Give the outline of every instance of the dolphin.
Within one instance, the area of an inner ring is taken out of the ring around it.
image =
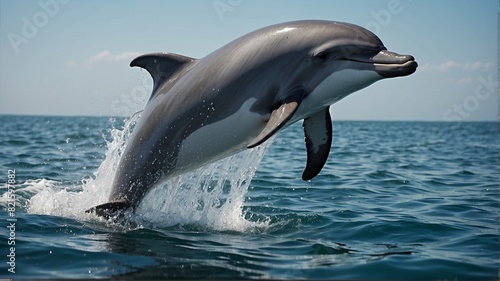
[[[302,180],[310,180],[319,173],[327,160],[332,142],[332,123],[329,111],[330,106],[350,94],[382,79],[411,75],[416,71],[417,64],[413,56],[399,54],[389,51],[375,34],[357,25],[332,21],[306,20],[278,24],[262,28],[241,37],[200,59],[169,53],[155,53],[142,55],[134,59],[129,65],[147,70],[153,78],[153,91],[124,149],[115,175],[109,202],[86,210],[107,218],[129,208],[136,209],[149,190],[170,178],[261,144],[273,135],[299,120],[303,120],[307,158],[307,163],[302,175]]]

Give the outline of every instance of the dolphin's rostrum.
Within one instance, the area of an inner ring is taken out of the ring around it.
[[[159,53],[142,55],[131,62],[131,66],[142,67],[150,73],[154,82],[152,94],[135,128],[126,145],[115,176],[109,202],[95,207],[87,211],[106,217],[126,208],[136,208],[149,190],[158,184],[174,176],[259,145],[282,129],[299,120],[304,119],[303,123],[307,153],[307,163],[301,178],[309,181],[320,172],[327,160],[332,141],[332,129],[329,106],[354,92],[382,79],[409,75],[416,71],[417,64],[412,56],[396,54],[387,50],[379,38],[368,30],[352,24],[328,21],[309,20],[284,23],[263,28],[236,39],[200,60],[175,54]]]

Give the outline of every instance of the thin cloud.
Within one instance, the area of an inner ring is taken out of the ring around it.
[[[471,63],[459,63],[452,60],[437,64],[426,63],[421,66],[419,71],[426,72],[445,72],[455,70],[459,70],[467,72],[467,71],[488,70],[494,68],[495,64],[491,62],[483,62],[479,61]]]
[[[464,77],[460,78],[457,82],[458,84],[463,85],[468,85],[473,83],[477,83],[477,78],[469,77]]]
[[[71,61],[67,61],[66,64],[67,67],[73,67],[77,65],[78,64],[74,61],[70,60]]]
[[[136,57],[142,54],[138,52],[131,52],[131,51],[119,53],[120,54],[114,54],[107,50],[106,50],[95,54],[96,55],[90,57],[86,60],[88,63],[92,63],[104,61],[122,61],[131,60]]]
[[[496,65],[494,63],[490,62],[477,62],[470,64],[465,64],[463,67],[465,72],[466,71],[472,71],[484,69],[487,70],[492,68]]]

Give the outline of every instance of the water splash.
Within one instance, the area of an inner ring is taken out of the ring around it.
[[[159,226],[164,227],[175,225],[192,225],[212,230],[228,230],[245,231],[251,228],[267,226],[268,222],[252,222],[244,219],[243,206],[245,197],[252,179],[259,164],[271,142],[253,149],[244,151],[235,155],[188,173],[175,177],[162,186],[151,191],[143,201],[136,212],[140,220],[144,220]]]
[[[27,210],[28,213],[51,215],[69,217],[84,220],[89,219],[89,215],[84,211],[96,205],[107,202],[109,197],[114,176],[116,172],[118,163],[126,141],[141,114],[136,114],[126,121],[122,130],[114,128],[110,130],[112,141],[107,141],[107,148],[104,160],[90,178],[82,179],[81,184],[72,186],[61,186],[62,184],[53,182],[30,198]]]
[[[268,222],[253,222],[245,220],[243,210],[244,199],[253,176],[265,152],[273,141],[269,139],[265,144],[253,149],[247,150],[235,155],[171,179],[162,185],[157,187],[146,196],[134,214],[130,215],[131,220],[138,224],[150,227],[193,226],[207,230],[224,230],[245,231],[249,228],[266,226]],[[64,186],[60,183],[48,180],[31,183],[25,183],[23,189],[30,190],[34,194],[26,204],[28,213],[41,214],[69,217],[81,220],[96,220],[95,215],[85,213],[85,210],[108,201],[114,176],[127,139],[141,114],[135,114],[125,122],[122,130],[114,128],[110,130],[112,141],[107,142],[107,147],[105,159],[91,177],[82,180],[80,185]]]

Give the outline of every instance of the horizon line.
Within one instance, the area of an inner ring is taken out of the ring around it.
[[[493,119],[475,120],[448,121],[444,120],[424,119],[409,119],[405,120],[399,119],[342,119],[336,119],[332,117],[332,122],[338,121],[345,122],[431,122],[450,123],[450,124],[457,123],[469,123],[492,122],[500,122],[500,116],[498,120]],[[87,118],[85,117],[94,118],[128,118],[134,115],[135,113],[127,116],[121,115],[80,115],[48,114],[20,114],[0,113],[0,116],[5,116],[28,117],[47,117],[58,118],[56,117],[67,118],[71,117],[78,118]]]

